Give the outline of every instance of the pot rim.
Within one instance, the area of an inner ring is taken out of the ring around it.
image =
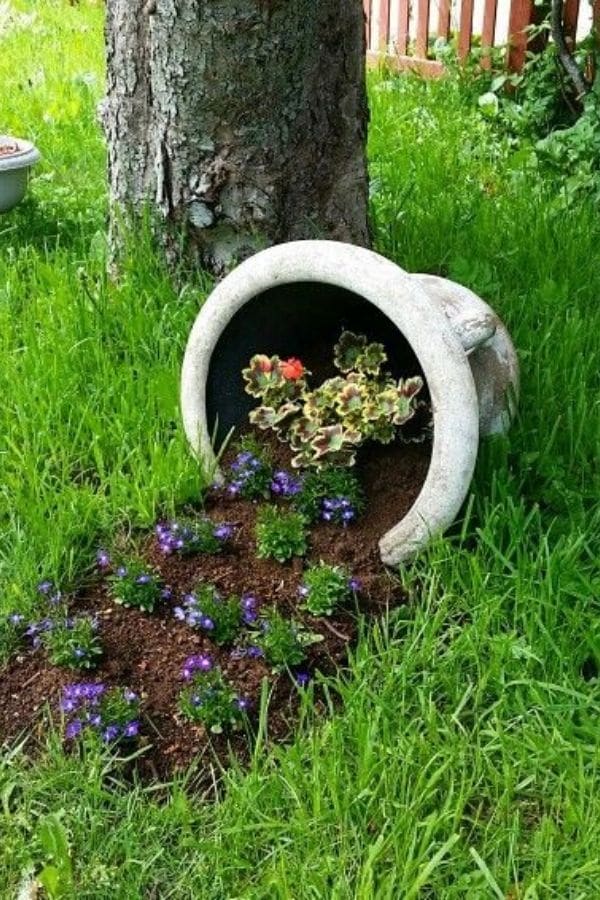
[[[0,135],[0,141],[4,140],[16,144],[19,149],[5,156],[0,156],[0,173],[30,167],[41,159],[41,154],[31,142],[9,135]]]

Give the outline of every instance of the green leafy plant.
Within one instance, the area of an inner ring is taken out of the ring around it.
[[[96,620],[88,616],[72,618],[67,617],[53,621],[50,629],[42,633],[41,642],[47,651],[50,662],[55,665],[78,669],[90,669],[96,666],[102,654],[102,646],[98,630],[98,624]]]
[[[274,506],[263,506],[258,514],[256,528],[257,552],[258,558],[272,558],[282,563],[287,561],[296,556],[303,556],[307,550],[307,536],[305,519],[300,513],[293,511],[286,511]]]
[[[114,575],[110,576],[109,580],[111,587],[111,596],[115,602],[126,607],[134,607],[146,612],[153,612],[156,606],[162,598],[162,588],[157,575],[149,570],[147,565],[139,559],[130,558],[116,568]]]
[[[197,671],[192,674],[188,683],[181,692],[179,702],[180,710],[183,716],[193,722],[202,724],[213,733],[221,733],[226,730],[239,728],[243,722],[248,704],[244,698],[239,697],[231,685],[227,682],[219,669],[212,669],[208,671]]]
[[[335,510],[327,509],[337,502],[339,511],[338,519],[342,522],[346,512],[346,522],[355,520],[363,511],[365,504],[364,494],[357,477],[353,471],[342,467],[327,466],[321,469],[310,470],[303,476],[299,493],[294,498],[294,506],[311,524],[323,518],[329,522],[328,512],[334,514],[331,518],[336,519]]]
[[[276,670],[293,667],[303,662],[306,654],[305,647],[322,640],[322,636],[307,632],[294,622],[289,620],[273,608],[264,612],[258,623],[260,630],[255,633],[254,638],[255,643],[262,651],[266,661]]]
[[[247,393],[261,401],[261,405],[250,412],[250,421],[260,428],[274,430],[280,439],[289,443],[294,453],[292,464],[296,468],[313,466],[319,468],[325,465],[349,466],[354,464],[358,447],[370,439],[384,444],[392,442],[399,428],[414,416],[417,395],[424,384],[419,376],[396,382],[383,368],[387,358],[383,345],[378,343],[368,343],[365,336],[345,331],[334,348],[334,362],[341,375],[328,379],[312,391],[308,387],[307,378],[309,374],[298,359],[283,361],[277,356],[257,355],[251,359],[249,367],[242,371]]]
[[[314,616],[328,616],[332,614],[335,608],[350,598],[352,593],[351,580],[348,574],[342,567],[327,564],[322,561],[317,565],[310,566],[305,572],[303,583],[298,592],[303,601],[303,606]]]
[[[195,590],[184,597],[181,605],[174,608],[175,617],[193,627],[206,631],[214,642],[220,645],[232,643],[240,633],[242,623],[243,607],[243,602],[237,597],[222,598],[212,584],[205,583],[197,586]]]

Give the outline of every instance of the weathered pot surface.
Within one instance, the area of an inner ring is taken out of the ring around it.
[[[22,200],[26,192],[30,168],[40,159],[40,154],[33,144],[24,140],[5,135],[0,135],[0,213],[9,211]]]
[[[385,343],[394,371],[400,374],[414,374],[416,365],[426,381],[433,413],[433,443],[431,461],[426,480],[410,512],[379,540],[383,563],[395,565],[408,558],[453,522],[469,489],[478,452],[481,396],[481,434],[507,429],[510,416],[509,396],[516,397],[517,379],[516,357],[504,326],[485,303],[459,285],[432,276],[410,275],[392,262],[365,248],[329,241],[299,241],[272,247],[246,260],[217,286],[202,308],[190,333],[182,369],[181,401],[185,432],[195,453],[209,470],[217,465],[211,437],[224,438],[231,428],[245,423],[252,401],[244,393],[240,370],[254,352],[301,356],[322,336],[337,337],[342,326],[353,328]]]

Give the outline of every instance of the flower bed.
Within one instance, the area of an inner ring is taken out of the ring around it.
[[[373,614],[406,600],[398,579],[382,568],[377,538],[411,507],[426,477],[431,449],[428,439],[419,443],[366,443],[357,449],[355,467],[295,468],[292,464],[298,452],[273,431],[249,427],[240,445],[232,446],[223,459],[224,480],[207,492],[202,509],[189,509],[175,522],[160,521],[151,534],[139,534],[127,555],[100,549],[95,562],[96,575],[88,587],[67,598],[46,581],[40,587],[43,608],[35,623],[18,619],[4,624],[17,630],[21,646],[3,671],[0,681],[0,739],[8,740],[30,727],[40,737],[46,724],[40,714],[47,703],[62,720],[67,745],[75,747],[81,740],[97,740],[127,753],[132,746],[145,748],[136,765],[146,777],[166,777],[189,764],[211,744],[225,763],[231,747],[244,758],[257,717],[264,680],[270,684],[269,733],[274,740],[286,737],[299,695],[319,672],[330,673],[343,663],[356,634],[358,613]],[[92,708],[66,710],[64,703],[93,692],[96,684],[107,710],[100,715],[94,694]],[[296,393],[301,373],[295,360],[289,369]]]

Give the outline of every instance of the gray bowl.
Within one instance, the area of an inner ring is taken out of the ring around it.
[[[9,141],[17,145],[18,150],[5,156],[0,156],[0,213],[7,212],[17,205],[23,198],[26,192],[30,169],[41,157],[40,153],[30,142],[5,135],[0,135],[0,142]]]

